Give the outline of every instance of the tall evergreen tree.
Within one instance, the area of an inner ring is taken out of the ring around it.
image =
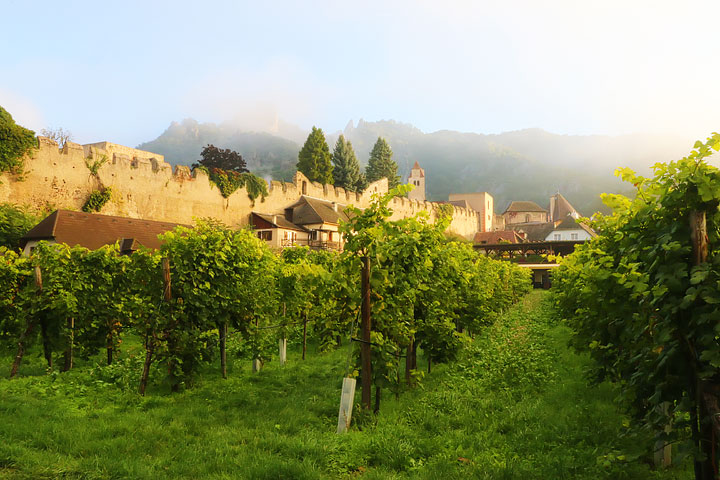
[[[309,180],[327,184],[333,184],[333,168],[329,148],[322,130],[313,126],[312,130],[298,155],[297,170],[304,174]]]
[[[400,178],[397,174],[398,169],[398,165],[392,158],[393,153],[387,141],[380,136],[372,149],[366,171],[366,178],[368,183],[376,181],[382,178],[388,178],[389,187],[392,188],[400,184]]]
[[[364,183],[357,158],[353,148],[351,142],[342,135],[340,135],[337,141],[332,155],[333,169],[333,174],[335,181],[335,185],[354,192],[362,191]]]

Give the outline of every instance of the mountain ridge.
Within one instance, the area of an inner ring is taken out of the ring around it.
[[[427,177],[427,195],[429,200],[446,200],[450,193],[478,191],[487,191],[496,198],[495,210],[499,214],[511,200],[530,200],[545,206],[551,194],[561,191],[582,214],[590,215],[597,210],[606,211],[599,198],[601,192],[626,193],[631,190],[612,175],[616,168],[628,166],[646,175],[653,163],[676,159],[686,154],[691,146],[677,138],[650,134],[600,135],[579,135],[557,134],[538,128],[530,128],[495,134],[442,130],[426,133],[411,124],[392,120],[368,121],[361,118],[356,125],[351,119],[343,130],[325,134],[331,150],[340,133],[352,142],[361,165],[365,165],[372,147],[379,136],[386,138],[391,145],[401,176],[406,177],[415,160],[425,169]],[[208,143],[238,151],[247,162],[250,170],[268,179],[289,180],[293,175],[301,143],[270,132],[289,131],[295,139],[300,138],[297,127],[285,122],[280,130],[278,120],[252,131],[229,122],[219,124],[198,122],[192,119],[174,122],[156,139],[140,144],[138,148],[163,154],[169,163],[188,165],[198,160],[201,149]]]

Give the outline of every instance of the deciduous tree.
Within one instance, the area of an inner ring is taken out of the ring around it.
[[[209,143],[201,152],[202,159],[197,163],[192,164],[192,168],[203,166],[209,170],[216,169],[220,169],[224,171],[242,173],[249,172],[246,163],[240,154],[230,149],[221,149]]]

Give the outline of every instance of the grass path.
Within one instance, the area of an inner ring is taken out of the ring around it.
[[[652,439],[623,438],[623,417],[614,407],[612,389],[607,385],[590,389],[582,377],[587,360],[566,348],[569,330],[555,323],[546,304],[547,292],[533,292],[469,347],[466,356],[453,366],[437,365],[419,388],[403,393],[398,401],[386,393],[379,417],[356,411],[352,431],[342,437],[334,434],[346,348],[324,355],[314,353],[303,363],[298,351],[288,348],[289,364],[282,368],[273,363],[258,374],[251,374],[248,361],[233,362],[228,381],[209,368],[195,388],[171,397],[158,385],[144,399],[134,393],[138,359],[129,357],[112,368],[94,368],[90,362],[67,374],[36,375],[42,371],[39,356],[34,354],[18,380],[0,380],[0,479],[161,479],[165,478],[256,479],[387,478],[586,479],[608,478],[649,479],[692,478],[687,468],[654,473],[645,462]],[[631,462],[614,459],[624,453],[640,458]],[[9,365],[10,357],[1,357],[0,366]]]

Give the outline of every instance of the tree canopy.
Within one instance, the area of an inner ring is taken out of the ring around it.
[[[358,192],[363,190],[365,185],[365,179],[363,174],[360,170],[359,164],[351,142],[345,139],[344,135],[340,135],[337,141],[332,155],[334,184],[348,190]]]
[[[298,155],[297,170],[304,174],[309,180],[327,184],[333,184],[333,169],[329,147],[327,143],[322,129],[313,126],[312,130]]]
[[[201,152],[202,159],[192,165],[193,169],[201,165],[209,170],[216,168],[229,172],[245,173],[249,172],[246,163],[240,154],[230,149],[221,149],[209,143]]]
[[[393,153],[387,141],[379,136],[371,152],[368,164],[366,170],[366,174],[367,182],[373,182],[384,178],[388,178],[389,188],[393,188],[400,184],[400,178],[397,174],[398,169],[398,165],[392,158]]]

